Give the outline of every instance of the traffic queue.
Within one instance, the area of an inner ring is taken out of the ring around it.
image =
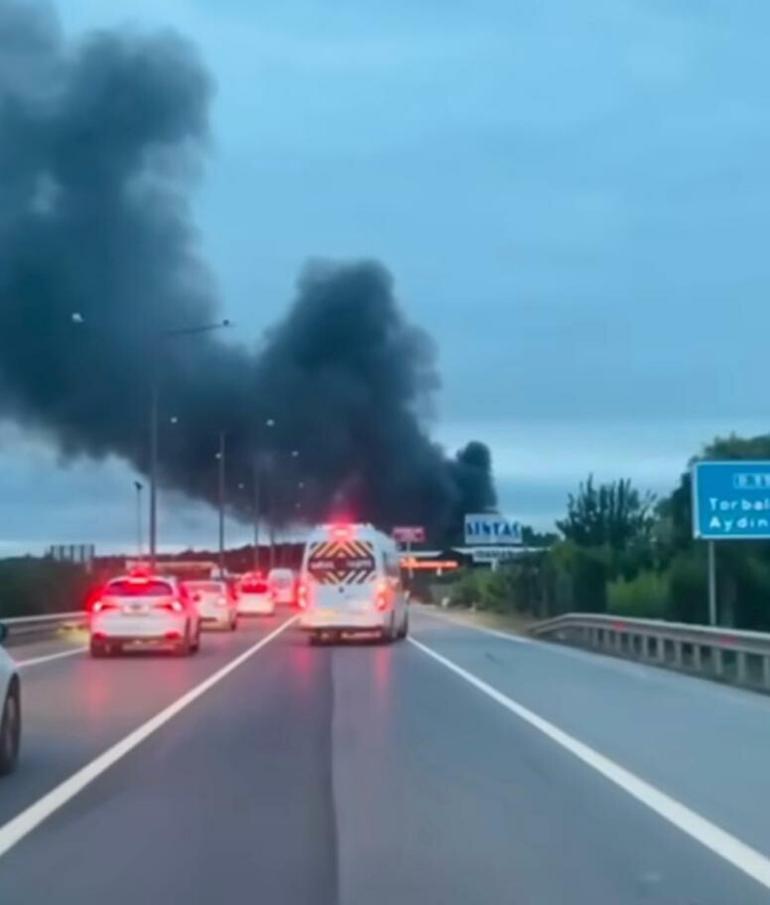
[[[296,582],[290,569],[274,569],[264,578],[260,572],[220,576],[215,568],[210,568],[208,576],[191,576],[190,564],[179,565],[158,563],[154,569],[145,564],[135,564],[124,574],[110,579],[93,594],[88,604],[89,647],[92,657],[103,657],[132,650],[161,649],[180,656],[196,654],[200,647],[202,632],[206,627],[235,632],[242,617],[274,614],[278,597],[286,606],[296,603]],[[287,571],[291,580],[287,594]]]
[[[368,524],[326,524],[310,530],[298,574],[287,568],[272,568],[266,575],[258,570],[236,575],[222,572],[215,563],[159,562],[154,564],[128,560],[122,573],[103,581],[86,602],[88,649],[94,659],[135,651],[155,650],[185,657],[198,653],[204,629],[235,632],[242,620],[249,617],[272,616],[278,607],[296,607],[299,613],[297,624],[313,645],[355,635],[374,635],[385,643],[405,639],[409,629],[409,594],[403,581],[400,551],[392,538]],[[0,776],[14,771],[18,758],[22,720],[22,692],[17,664],[1,646],[8,628],[0,622]]]

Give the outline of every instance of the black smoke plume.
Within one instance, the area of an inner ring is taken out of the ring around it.
[[[336,510],[386,526],[399,522],[424,522],[442,534],[466,512],[495,504],[489,452],[475,442],[451,460],[428,438],[423,423],[425,404],[438,382],[433,344],[423,332],[403,321],[388,272],[376,262],[310,264],[300,277],[296,298],[284,320],[265,336],[257,353],[232,345],[215,332],[170,337],[169,331],[216,322],[222,316],[212,281],[200,255],[188,205],[189,190],[206,145],[211,82],[192,48],[176,35],[96,32],[77,45],[64,41],[50,7],[20,1],[0,0],[0,403],[3,415],[49,436],[67,456],[121,456],[145,472],[148,466],[148,414],[153,378],[159,385],[162,481],[198,499],[215,497],[217,433],[227,432],[228,502],[244,516],[251,512],[255,471],[260,474],[261,504],[285,520],[299,512],[306,519],[324,518]]]

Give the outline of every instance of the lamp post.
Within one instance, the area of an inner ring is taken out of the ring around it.
[[[149,471],[150,485],[149,516],[149,558],[151,566],[155,566],[157,551],[157,500],[158,478],[158,430],[159,408],[159,343],[165,340],[185,336],[207,333],[232,326],[230,319],[224,319],[215,323],[162,330],[148,337],[149,354],[151,361],[151,382],[149,424],[149,444],[150,458]],[[75,311],[70,314],[71,323],[79,327],[88,326],[89,322],[81,312]],[[176,423],[177,419],[173,417],[171,423]]]
[[[226,452],[226,436],[225,431],[219,431],[219,448],[216,457],[218,461],[218,493],[219,515],[219,578],[223,579],[225,571],[225,492],[226,466],[225,462]]]
[[[136,517],[137,539],[137,553],[140,561],[143,555],[143,533],[142,528],[143,524],[142,511],[142,493],[143,487],[142,483],[138,481],[134,481],[134,485],[136,492]]]
[[[155,565],[157,553],[157,500],[158,478],[158,429],[159,407],[159,357],[157,347],[152,352],[152,357],[150,421],[150,489],[149,540],[149,556],[151,567]],[[230,320],[225,319],[217,323],[191,327],[174,329],[163,331],[155,337],[156,341],[170,339],[178,337],[206,333],[231,326]]]

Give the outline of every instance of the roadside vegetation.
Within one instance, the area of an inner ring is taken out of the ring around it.
[[[92,580],[82,565],[66,562],[59,562],[52,559],[28,556],[0,559],[0,617],[27,616],[72,611],[82,608]]]
[[[434,588],[433,598],[447,597],[452,606],[470,606],[499,613],[519,613],[542,619],[568,611],[605,612],[631,617],[705,623],[707,619],[706,544],[692,539],[690,474],[685,472],[673,492],[660,500],[633,487],[628,479],[596,485],[590,476],[568,499],[566,516],[557,522],[558,540],[493,571],[486,569],[464,569]],[[718,609],[721,624],[750,629],[770,630],[770,542],[722,542],[717,543]],[[770,459],[770,435],[746,439],[733,436],[714,440],[696,459]]]

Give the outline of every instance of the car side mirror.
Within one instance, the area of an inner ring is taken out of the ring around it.
[[[8,633],[8,629],[6,625],[0,622],[0,643],[3,643],[7,637]]]

